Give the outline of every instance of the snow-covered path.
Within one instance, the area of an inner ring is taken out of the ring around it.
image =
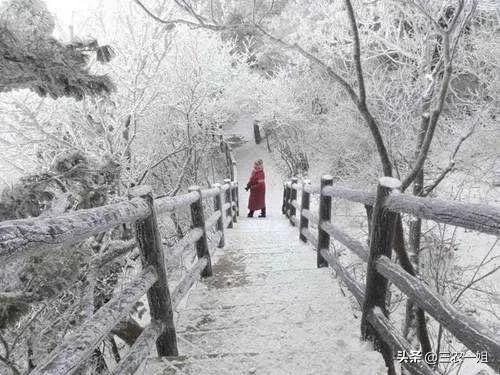
[[[360,331],[359,316],[355,317],[348,301],[342,294],[331,271],[327,268],[317,269],[315,254],[311,247],[298,241],[298,232],[281,215],[281,179],[263,146],[257,146],[252,142],[251,120],[245,119],[229,132],[244,136],[249,142],[235,149],[239,170],[239,184],[244,187],[254,158],[263,158],[266,171],[268,218],[245,218],[246,191],[240,188],[241,216],[234,228],[226,230],[226,247],[217,251],[214,257],[213,276],[200,282],[192,291],[178,314],[177,329],[180,357],[172,361],[149,360],[142,372],[149,374],[358,374],[374,375],[386,373],[381,355],[371,349],[370,344],[359,341]]]

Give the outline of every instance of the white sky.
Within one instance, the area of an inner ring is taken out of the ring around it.
[[[55,34],[57,35],[63,33],[64,36],[69,30],[69,26],[73,24],[73,19],[83,19],[90,14],[92,10],[96,9],[106,0],[44,0],[49,10],[56,18],[56,27]],[[78,30],[75,30],[75,34],[78,35]],[[130,0],[119,0],[125,2]]]

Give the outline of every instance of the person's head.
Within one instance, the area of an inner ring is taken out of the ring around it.
[[[257,159],[254,163],[254,168],[259,169],[263,169],[263,160],[261,159]]]

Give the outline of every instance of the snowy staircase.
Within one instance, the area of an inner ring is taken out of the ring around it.
[[[297,232],[275,211],[267,218],[240,218],[234,230],[226,231],[227,246],[214,255],[213,277],[200,281],[187,297],[183,306],[178,308],[176,325],[180,357],[166,359],[148,358],[139,370],[140,374],[362,374],[368,375],[385,374],[386,370],[381,355],[372,350],[370,344],[359,341],[359,314],[352,309],[350,300],[343,296],[331,270],[327,268],[316,269],[316,257],[310,246],[299,242]]]

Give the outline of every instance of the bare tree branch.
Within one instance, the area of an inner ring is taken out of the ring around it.
[[[417,176],[419,172],[423,167],[428,155],[438,121],[443,109],[446,98],[453,69],[452,67],[453,57],[450,53],[450,39],[457,23],[457,21],[463,11],[463,0],[460,0],[450,27],[442,33],[442,43],[444,71],[439,92],[437,94],[435,107],[432,111],[429,117],[429,124],[418,156],[416,159],[414,167],[402,182],[401,190],[404,191],[414,180]],[[475,2],[473,2],[471,11],[465,18],[471,17],[475,9]],[[462,31],[461,29],[456,38],[460,37]],[[466,22],[462,22],[462,29],[465,23]],[[438,23],[439,30],[442,30]]]
[[[455,158],[464,142],[473,135],[474,132],[477,125],[477,121],[469,130],[465,135],[461,137],[456,145],[452,154],[448,165],[440,174],[430,186],[426,186],[421,196],[425,197],[429,195],[443,180],[446,176],[448,174],[454,169],[456,162]]]

